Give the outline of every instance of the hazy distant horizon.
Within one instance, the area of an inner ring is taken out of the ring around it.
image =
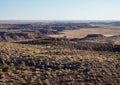
[[[0,22],[120,22],[120,20],[0,20]]]

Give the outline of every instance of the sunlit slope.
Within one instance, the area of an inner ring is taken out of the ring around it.
[[[69,84],[73,85],[78,84],[88,85],[93,84],[93,85],[100,84],[110,84],[117,85],[120,81],[120,72],[119,74],[120,66],[120,53],[118,52],[107,51],[97,50],[91,49],[93,50],[87,49],[79,49],[71,43],[68,42],[63,40],[57,39],[42,39],[44,40],[40,40],[23,42],[21,42],[25,44],[15,43],[0,43],[0,83],[9,85],[10,83],[16,85],[23,84],[27,84],[31,85],[36,84],[40,85],[41,84],[53,85]],[[81,48],[83,44],[78,44],[76,45],[80,45]]]

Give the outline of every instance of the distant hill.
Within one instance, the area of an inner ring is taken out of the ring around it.
[[[110,23],[114,26],[120,26],[120,21],[116,22],[112,22]]]
[[[44,37],[46,36],[40,33],[29,33],[15,32],[0,32],[0,41],[15,41],[20,40],[33,39],[37,39],[43,37]]]

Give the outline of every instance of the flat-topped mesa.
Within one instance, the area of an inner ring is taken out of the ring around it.
[[[80,39],[81,40],[93,40],[98,39],[102,39],[106,38],[104,35],[100,34],[89,34],[85,37]]]
[[[70,40],[73,41],[80,41],[91,40],[102,39],[106,38],[104,35],[100,34],[88,34],[88,35],[82,38],[75,38]]]
[[[104,35],[100,34],[89,34],[84,38],[93,38],[102,37],[106,37]]]

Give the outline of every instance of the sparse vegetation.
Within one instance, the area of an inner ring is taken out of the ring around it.
[[[120,54],[119,52],[107,51],[98,50],[94,49],[93,50],[81,49],[77,49],[82,46],[84,45],[79,43],[74,45],[73,43],[67,42],[61,39],[58,39],[50,38],[48,39],[43,39],[32,41],[23,42],[17,43],[7,43],[9,42],[0,43],[0,49],[1,55],[0,53],[1,59],[0,64],[2,64],[2,69],[1,75],[1,79],[7,79],[7,81],[3,81],[7,84],[10,82],[14,84],[23,84],[21,85],[29,84],[33,85],[34,84],[44,84],[48,85],[57,84],[73,84],[71,85],[80,84],[86,85],[91,84],[95,85],[98,84],[117,84],[120,82],[119,79],[120,74],[119,73],[119,67],[120,65],[119,60]],[[96,44],[92,45],[91,43],[92,48],[95,45],[96,47],[100,44]],[[102,45],[107,47],[107,45]],[[2,77],[3,75],[6,77]]]
[[[1,70],[0,72],[0,79],[3,79],[4,78],[4,74]]]
[[[8,72],[10,69],[11,68],[7,65],[3,65],[2,68],[3,73],[4,72]]]
[[[0,85],[4,85],[2,84],[9,85],[60,85],[112,85],[118,85],[120,82],[120,45],[113,44],[109,43],[93,42],[83,42],[75,41],[75,39],[68,39],[67,36],[62,38],[55,38],[45,37],[47,33],[48,34],[53,34],[59,31],[62,31],[66,29],[78,29],[78,27],[83,28],[84,26],[90,28],[88,27],[92,25],[86,24],[82,24],[82,26],[81,27],[78,23],[76,24],[65,24],[61,23],[63,24],[50,24],[50,27],[45,24],[41,25],[37,24],[24,24],[17,25],[19,24],[9,25],[0,25],[0,30],[3,30],[2,27],[13,32],[14,31],[13,30],[18,32],[18,30],[28,34],[28,33],[32,34],[37,33],[37,35],[29,35],[26,39],[30,36],[32,40],[19,41],[15,42],[0,42]],[[38,33],[40,33],[45,34],[45,36],[41,38],[41,34]],[[97,34],[93,36],[102,37],[106,37],[101,35],[98,36]],[[23,39],[24,38],[22,33],[21,35],[20,33],[21,39]],[[3,40],[2,32],[0,32],[0,35]],[[11,40],[11,38],[7,37],[4,39]],[[9,33],[5,33],[5,35],[9,35]],[[14,32],[11,36],[13,37],[14,36]],[[42,26],[44,29],[43,31],[41,28]],[[15,41],[17,37],[16,35],[15,39]],[[40,29],[36,28],[40,27]],[[13,26],[14,28],[10,27]],[[30,29],[27,28],[30,27]],[[19,33],[16,34],[19,35]],[[20,29],[22,28],[23,30]],[[37,31],[39,30],[40,32]],[[36,39],[39,38],[41,39]]]

